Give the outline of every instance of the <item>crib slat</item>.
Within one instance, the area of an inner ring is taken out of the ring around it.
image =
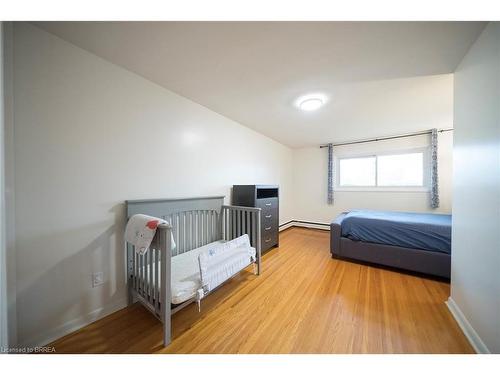
[[[153,264],[153,250],[154,249],[150,248],[149,253],[149,261],[148,274],[149,278],[148,287],[148,299],[150,303],[153,303],[153,274],[152,270]],[[157,241],[155,241],[155,245],[154,248],[158,247],[157,246]]]
[[[142,273],[141,280],[142,285],[141,289],[143,297],[146,298],[146,286],[147,288],[146,279],[146,259],[147,253],[141,255],[142,262],[141,265],[141,269]]]
[[[134,281],[134,288],[137,292],[139,289],[139,268],[140,270],[139,263],[139,256],[134,247],[135,266],[134,276],[135,274]]]
[[[183,251],[184,253],[188,251],[188,228],[187,217],[187,213],[185,212],[183,212],[183,223],[184,231],[183,229],[184,237],[184,247]]]
[[[132,252],[131,257],[132,255],[132,289],[136,290],[135,289],[136,269],[136,256],[135,247],[133,246],[131,246]]]
[[[223,207],[222,214],[222,223],[221,221],[222,227],[222,231],[223,239],[226,240],[227,238],[227,221],[229,220],[226,220],[227,216],[227,210],[224,208]]]
[[[170,221],[169,222],[172,227],[172,228],[171,232],[173,237],[176,244],[177,245],[178,241],[176,234],[176,226],[175,219],[173,214],[172,213],[169,217]],[[172,255],[173,257],[176,253],[177,255],[177,247],[178,246],[176,246],[172,253]]]
[[[253,247],[256,247],[256,221],[255,217],[256,215],[253,211],[251,215],[252,217],[252,228],[251,243]]]
[[[143,263],[143,256],[140,254],[138,254],[139,262],[139,272],[138,287],[138,291],[142,296],[142,281]]]
[[[212,216],[211,218],[212,213],[211,211],[207,211],[207,243],[213,242],[212,241],[212,220]]]
[[[234,211],[230,211],[230,226],[229,231],[230,229],[229,239],[232,239],[234,235]]]
[[[211,212],[211,223],[210,227],[211,231],[211,237],[210,241],[213,242],[215,239],[215,222],[216,224],[215,218],[215,214],[213,210]]]
[[[241,213],[242,220],[240,236],[246,233],[245,229],[246,221],[246,212],[242,210]]]
[[[236,238],[237,231],[236,230],[236,211],[233,211],[233,236],[232,234],[231,239]]]
[[[160,250],[159,245],[155,251],[155,285],[154,289],[155,305],[155,310],[159,313],[160,309],[159,300],[159,287],[160,289],[159,280],[159,258]]]
[[[198,246],[197,227],[198,223],[197,212],[195,211],[193,211],[193,223],[192,221],[193,229],[193,244],[194,248],[200,247]]]
[[[220,215],[218,211],[215,211],[215,240],[220,240],[221,234],[220,222],[219,219]]]
[[[182,219],[182,213],[179,213],[179,254],[182,254],[184,251],[184,223]]]
[[[176,218],[174,214],[171,214],[170,217],[170,223],[172,227],[172,232],[174,239],[174,240],[177,245],[178,241],[177,228]],[[178,248],[176,245],[174,252],[173,250],[172,256],[177,255],[178,253]]]
[[[174,219],[176,223],[176,245],[177,243],[176,250],[176,254],[180,254],[181,252],[181,240],[180,225],[179,214],[176,213],[174,216]]]
[[[148,276],[149,278],[148,271],[148,263],[149,255],[150,251],[149,250],[145,253],[144,258],[144,280],[145,288],[144,288],[146,299],[150,298],[149,297],[148,295],[149,291],[149,281]]]
[[[205,210],[201,211],[201,244],[202,246],[205,245],[205,233],[206,221],[207,219],[205,214]]]
[[[190,233],[191,235],[190,218],[190,212],[186,212],[184,216],[185,216],[185,252],[189,251],[190,249],[191,238]]]
[[[234,226],[235,220],[235,213],[234,211],[230,211],[231,213],[231,220],[230,227],[231,225],[230,232],[230,239],[233,239],[234,237],[234,230],[235,224]]]
[[[196,246],[195,239],[195,235],[194,216],[194,212],[192,211],[190,211],[189,218],[190,225],[190,229],[189,234],[190,232],[189,238],[190,236],[190,242],[189,249],[191,250],[195,248]]]
[[[225,210],[223,207],[221,211],[221,216],[222,220],[220,221],[221,227],[221,233],[222,239],[225,239],[226,227],[224,218],[225,216]]]
[[[214,233],[213,226],[214,222],[213,215],[213,211],[209,211],[209,241],[210,243],[213,242],[213,231]]]
[[[249,212],[247,212],[249,211],[245,212],[245,234],[246,232],[249,236],[250,234],[249,226],[250,222]]]
[[[204,242],[203,244],[205,245],[209,243],[208,240],[208,211],[206,210],[204,210]]]
[[[142,292],[141,291],[141,282],[142,264],[142,257],[139,252],[138,255],[138,286],[137,284],[138,293]]]
[[[196,220],[196,241],[197,247],[200,247],[202,243],[201,234],[201,216],[199,211],[196,211],[196,216],[195,214]]]
[[[145,267],[146,269],[145,260],[145,254],[142,254],[141,257],[141,293],[144,298],[145,296],[145,290],[146,286],[145,281]]]
[[[184,252],[190,251],[189,250],[189,243],[190,241],[189,236],[190,232],[189,221],[189,216],[188,212],[185,212],[184,215],[184,221],[185,229],[184,233],[185,237],[184,243],[185,241]]]
[[[198,222],[198,216],[196,211],[193,211],[192,227],[193,235],[193,249],[199,247],[198,230],[197,232]]]
[[[214,240],[220,240],[220,236],[219,219],[219,213],[216,211],[214,211]]]
[[[148,263],[149,253],[150,251],[148,250],[144,255],[144,290],[146,301],[148,298],[148,291],[149,287],[148,282]]]
[[[177,215],[172,214],[172,221],[171,225],[173,226],[172,232],[174,236],[174,240],[176,244],[176,247],[174,253],[177,255],[179,251],[178,246],[179,242],[178,229],[177,219]]]
[[[143,259],[143,263],[144,261],[143,267],[143,271],[144,295],[147,301],[148,295],[148,276],[147,271],[148,271],[147,267],[148,257],[149,250],[144,254]]]
[[[198,225],[197,232],[199,247],[203,245],[203,213],[202,211],[198,211]]]
[[[236,237],[240,237],[239,236],[241,232],[241,212],[238,210],[236,210],[237,220],[237,230]]]

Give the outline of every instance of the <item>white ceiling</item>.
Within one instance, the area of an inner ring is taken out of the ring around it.
[[[452,73],[485,26],[483,22],[37,22],[38,26],[93,53],[289,146],[297,147],[425,129],[435,126],[452,126],[451,107]],[[294,107],[296,97],[311,92],[322,92],[330,98],[329,103],[316,112],[303,113]]]

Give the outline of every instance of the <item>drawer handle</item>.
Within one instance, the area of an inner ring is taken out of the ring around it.
[[[271,215],[266,215],[265,218],[270,218],[273,216]]]
[[[266,231],[271,229],[272,227],[271,226],[264,229],[266,230]]]
[[[270,237],[269,239],[266,239],[265,241],[266,243],[271,241]]]
[[[265,203],[266,206],[271,206],[271,203]]]

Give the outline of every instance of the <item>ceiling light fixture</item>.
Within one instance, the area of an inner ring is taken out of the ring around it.
[[[303,96],[299,98],[296,102],[297,107],[302,110],[305,111],[314,111],[318,109],[326,103],[326,98],[324,95],[318,94],[310,94],[312,95]]]

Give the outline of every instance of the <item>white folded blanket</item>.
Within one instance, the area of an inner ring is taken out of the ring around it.
[[[125,232],[125,240],[129,243],[135,246],[135,251],[142,255],[148,250],[155,235],[158,225],[163,224],[168,224],[165,220],[147,215],[137,214],[130,218],[127,224]],[[175,246],[173,235],[172,237],[172,250]]]

